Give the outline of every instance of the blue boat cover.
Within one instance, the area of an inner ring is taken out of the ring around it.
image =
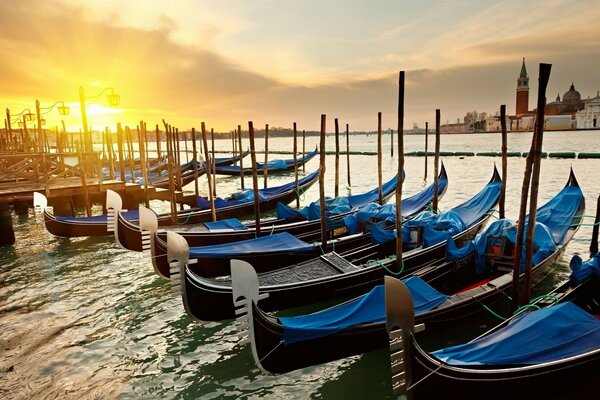
[[[228,258],[235,258],[235,256],[243,255],[273,253],[280,252],[304,252],[314,250],[314,246],[305,242],[286,232],[282,232],[269,236],[229,243],[216,245],[191,247],[189,251],[191,258],[223,257]]]
[[[325,199],[327,217],[345,213],[353,209],[363,207],[370,203],[378,200],[378,187],[372,190],[358,195],[342,196],[331,199]],[[284,219],[310,219],[308,220],[320,219],[320,202],[318,200],[300,209],[295,209],[282,204],[277,204],[277,218]],[[382,185],[382,191],[384,198],[396,189],[397,182],[397,177],[394,177]]]
[[[538,209],[536,216],[536,227],[534,235],[534,248],[533,265],[539,263],[556,250],[557,244],[561,244],[570,225],[583,199],[583,194],[579,186],[566,186],[553,198]],[[448,239],[446,251],[446,260],[451,261],[461,259],[472,253],[476,253],[476,272],[481,273],[488,269],[485,257],[488,236],[504,236],[514,246],[516,242],[517,227],[515,223],[508,220],[498,220],[493,223],[483,232],[477,235],[475,239],[461,248],[457,248],[452,239]],[[523,272],[525,265],[525,248],[523,247],[521,262],[521,268]]]
[[[328,309],[311,314],[292,317],[280,317],[279,320],[284,328],[284,345],[317,338],[329,335],[360,325],[372,323],[381,323],[385,321],[385,294],[383,285],[378,285],[368,293],[350,301]],[[420,278],[415,276],[403,280],[412,294],[415,314],[420,314],[436,307],[447,300],[448,296],[442,294],[430,286]]]
[[[448,364],[456,366],[479,365],[533,365],[555,361],[597,350],[600,346],[600,321],[571,302],[566,302],[561,304],[530,312],[515,318],[505,327],[486,336],[465,344],[442,349],[432,353],[435,357]]]
[[[267,166],[268,170],[273,171],[279,171],[289,169],[294,167],[294,159],[276,160],[268,161]],[[225,171],[233,173],[240,173],[240,166],[221,166],[217,165],[216,168],[217,171]],[[306,162],[313,158],[317,153],[318,155],[318,150],[314,150],[313,152],[308,153],[304,156],[297,159],[296,161],[299,166]],[[256,168],[260,170],[264,169],[264,163],[257,162]],[[244,166],[244,171],[246,172],[252,169]]]
[[[596,253],[592,258],[584,263],[579,255],[573,256],[570,262],[571,273],[569,279],[571,284],[574,285],[580,284],[592,275],[595,274],[600,277],[600,253]]]
[[[471,254],[475,253],[475,268],[477,273],[484,273],[489,267],[487,264],[485,254],[487,251],[487,246],[488,238],[492,236],[501,237],[506,237],[508,242],[514,246],[516,245],[517,227],[514,222],[505,219],[494,221],[485,231],[480,233],[471,241],[466,245],[461,248],[457,248],[452,238],[448,238],[446,250],[446,261],[452,261],[459,260]],[[557,247],[553,239],[552,232],[545,225],[540,222],[536,222],[536,227],[534,231],[534,241],[533,239],[534,251],[532,261],[534,266],[536,265],[555,252]],[[525,265],[525,245],[524,243],[521,260],[521,270],[524,271]]]
[[[535,220],[541,222],[549,228],[556,244],[562,244],[573,218],[577,212],[584,198],[583,192],[579,186],[566,186],[552,199],[543,206],[539,208]]]
[[[59,216],[55,216],[55,219],[58,221],[74,223],[107,223],[107,215],[105,214],[89,217],[79,217]],[[133,210],[129,211],[124,211],[120,214],[127,220],[131,221],[135,221],[139,220],[139,210]]]
[[[234,194],[230,197],[225,199],[218,197],[214,199],[216,209],[223,208],[229,206],[246,203],[254,201],[254,194],[253,190],[245,190]],[[259,201],[263,202],[268,201],[273,197],[295,189],[295,182],[291,182],[283,185],[270,188],[259,189]],[[312,180],[319,174],[319,169],[305,176],[298,180],[298,186],[300,187]],[[205,197],[199,197],[196,198],[196,206],[201,209],[206,209],[210,208],[210,201]]]
[[[378,220],[384,220],[396,223],[396,213],[395,204],[386,205],[380,206],[376,204],[365,208],[358,213],[344,218],[344,222],[350,234],[359,232],[359,224],[373,219]],[[432,200],[435,186],[431,185],[423,191],[407,198],[402,200],[402,216],[407,219],[423,209]],[[438,189],[438,193],[442,193],[448,183],[447,179],[439,180]],[[386,232],[380,229],[381,233],[386,236]],[[377,198],[377,192],[375,192],[375,197],[374,202]],[[393,236],[393,233],[388,234]]]
[[[242,222],[235,218],[231,218],[223,220],[211,222],[205,222],[204,225],[209,231],[216,230],[224,229],[243,230],[248,230],[248,227],[242,223]]]
[[[476,222],[486,214],[497,203],[500,193],[501,182],[490,182],[477,194],[468,201],[449,210],[436,215],[429,212],[425,211],[410,221],[403,225],[403,240],[409,239],[411,227],[419,226],[423,227],[423,247],[428,247],[444,241],[448,238],[462,231]],[[379,227],[373,228],[372,239],[374,243],[383,243],[396,237],[396,233],[389,231],[385,231]],[[410,243],[406,242],[407,249],[410,247]]]

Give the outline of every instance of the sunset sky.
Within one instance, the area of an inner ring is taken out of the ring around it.
[[[113,128],[117,121],[134,126],[140,119],[153,126],[163,119],[182,130],[200,126],[201,121],[221,132],[253,120],[255,126],[289,127],[296,121],[300,129],[319,130],[321,113],[349,124],[351,130],[376,130],[378,110],[383,113],[385,129],[396,125],[398,71],[406,70],[405,127],[434,121],[435,109],[441,108],[442,122],[455,122],[470,110],[493,113],[506,103],[508,113],[514,113],[516,80],[524,56],[530,77],[530,108],[534,107],[539,62],[553,63],[548,93],[549,102],[568,90],[572,81],[585,99],[600,90],[600,4],[595,0],[491,1],[294,0],[235,0],[113,0],[109,1],[57,0],[0,0],[0,101],[15,114],[26,108],[34,109],[37,98],[45,108],[60,100],[72,106],[70,115],[64,119],[70,131],[81,127],[77,88],[83,86],[87,96],[93,96],[110,86],[122,97],[119,107],[111,108],[104,97],[89,106],[89,124],[94,129]],[[46,115],[50,129],[61,122],[55,108]]]

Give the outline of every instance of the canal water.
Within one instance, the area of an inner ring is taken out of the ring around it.
[[[264,375],[255,365],[247,345],[240,345],[232,322],[195,323],[186,315],[180,299],[173,296],[168,282],[156,276],[148,259],[139,254],[120,249],[112,238],[55,238],[46,232],[41,219],[31,211],[29,216],[14,217],[16,245],[0,248],[0,399],[93,399],[116,398],[236,399],[240,398],[299,399],[392,399],[388,352],[384,350],[308,368],[279,376]],[[564,186],[572,166],[586,196],[588,216],[594,214],[598,190],[596,186],[600,160],[544,159],[542,163],[539,204],[543,204]],[[440,203],[440,209],[447,209],[471,197],[490,179],[495,162],[500,169],[500,157],[444,157],[449,179],[448,191]],[[340,194],[361,193],[377,184],[377,156],[351,155],[351,188],[347,184],[346,158],[340,157]],[[544,152],[600,152],[599,131],[547,132],[544,139]],[[442,135],[440,148],[444,151],[500,151],[500,134]],[[568,262],[575,253],[587,257],[592,227],[582,226],[543,291],[568,274]],[[429,175],[424,181],[424,157],[407,157],[406,162],[405,194],[414,194],[433,181],[433,157],[429,157]],[[521,158],[510,158],[506,208],[509,218],[517,215],[525,160]],[[397,169],[397,159],[390,156],[390,136],[383,137],[383,180],[391,178]],[[356,151],[376,151],[376,135],[350,135],[350,148]],[[529,151],[531,133],[510,133],[508,151]],[[225,195],[239,188],[239,179],[218,176],[218,193]],[[424,136],[405,136],[405,152],[424,150]],[[327,156],[327,194],[333,195],[335,156]],[[272,150],[292,150],[290,138],[272,138],[268,146]],[[476,321],[463,329],[470,332],[482,331],[495,317],[489,316],[488,320]],[[269,176],[270,185],[294,180],[292,175]],[[304,202],[318,199],[317,186],[304,193]],[[306,137],[306,151],[314,150],[318,137]],[[217,141],[217,150],[230,150],[231,141]],[[318,168],[318,156],[307,164],[306,173]],[[167,210],[167,203],[153,202],[153,208]],[[327,138],[327,150],[334,150],[334,137]],[[456,333],[445,341],[452,343],[461,341]],[[201,187],[206,194],[206,178],[201,178]],[[430,150],[435,139],[430,134]]]

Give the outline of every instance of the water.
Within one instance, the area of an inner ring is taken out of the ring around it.
[[[0,249],[0,397],[20,399],[41,398],[204,398],[299,398],[332,399],[392,398],[388,365],[388,354],[385,350],[309,368],[280,376],[263,375],[254,364],[248,346],[240,345],[232,323],[194,323],[185,313],[179,299],[172,296],[168,282],[154,276],[150,262],[139,254],[122,250],[109,238],[55,239],[45,231],[42,220],[32,214],[28,217],[14,217],[17,245]],[[564,186],[572,165],[586,197],[588,214],[594,214],[597,192],[595,185],[600,160],[576,160],[546,159],[542,162],[539,205],[549,199]],[[500,158],[476,157],[456,158],[444,158],[449,177],[449,188],[439,207],[446,209],[472,196],[490,179],[494,162],[500,167]],[[600,152],[600,146],[595,139],[600,131],[580,132],[547,132],[544,139],[544,151]],[[443,135],[441,148],[445,151],[500,151],[500,134]],[[377,181],[376,156],[351,156],[352,194],[374,187]],[[510,157],[506,207],[508,216],[516,217],[524,166],[524,159]],[[567,275],[568,261],[574,253],[586,257],[592,228],[584,225],[569,246],[554,276],[555,280]],[[406,178],[404,186],[408,195],[423,189],[424,158],[406,158]],[[396,160],[390,157],[390,138],[387,134],[384,138],[383,179],[388,180],[396,171]],[[352,151],[372,151],[376,149],[376,135],[350,137]],[[509,151],[529,151],[530,133],[511,133],[509,137]],[[236,178],[218,177],[218,194],[228,194],[240,184]],[[424,136],[406,136],[405,152],[423,150]],[[334,156],[327,160],[327,193],[333,194],[334,176]],[[276,138],[270,140],[270,150],[288,150],[292,148],[290,139]],[[345,156],[340,156],[340,194],[347,194]],[[318,188],[314,187],[305,194],[305,201],[317,200]],[[307,150],[313,150],[319,138],[307,136]],[[272,176],[270,183],[291,181],[290,176]],[[231,141],[217,141],[217,149],[230,150]],[[317,168],[318,160],[314,158],[306,167],[307,172]],[[429,184],[433,173],[433,157],[429,157]],[[330,135],[327,150],[334,149],[334,141]],[[166,209],[166,203],[155,202],[154,207]]]

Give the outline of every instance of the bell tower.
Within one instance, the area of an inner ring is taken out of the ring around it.
[[[522,115],[528,113],[529,103],[529,79],[525,65],[525,58],[523,58],[523,62],[520,74],[517,80],[516,97],[516,116]]]

